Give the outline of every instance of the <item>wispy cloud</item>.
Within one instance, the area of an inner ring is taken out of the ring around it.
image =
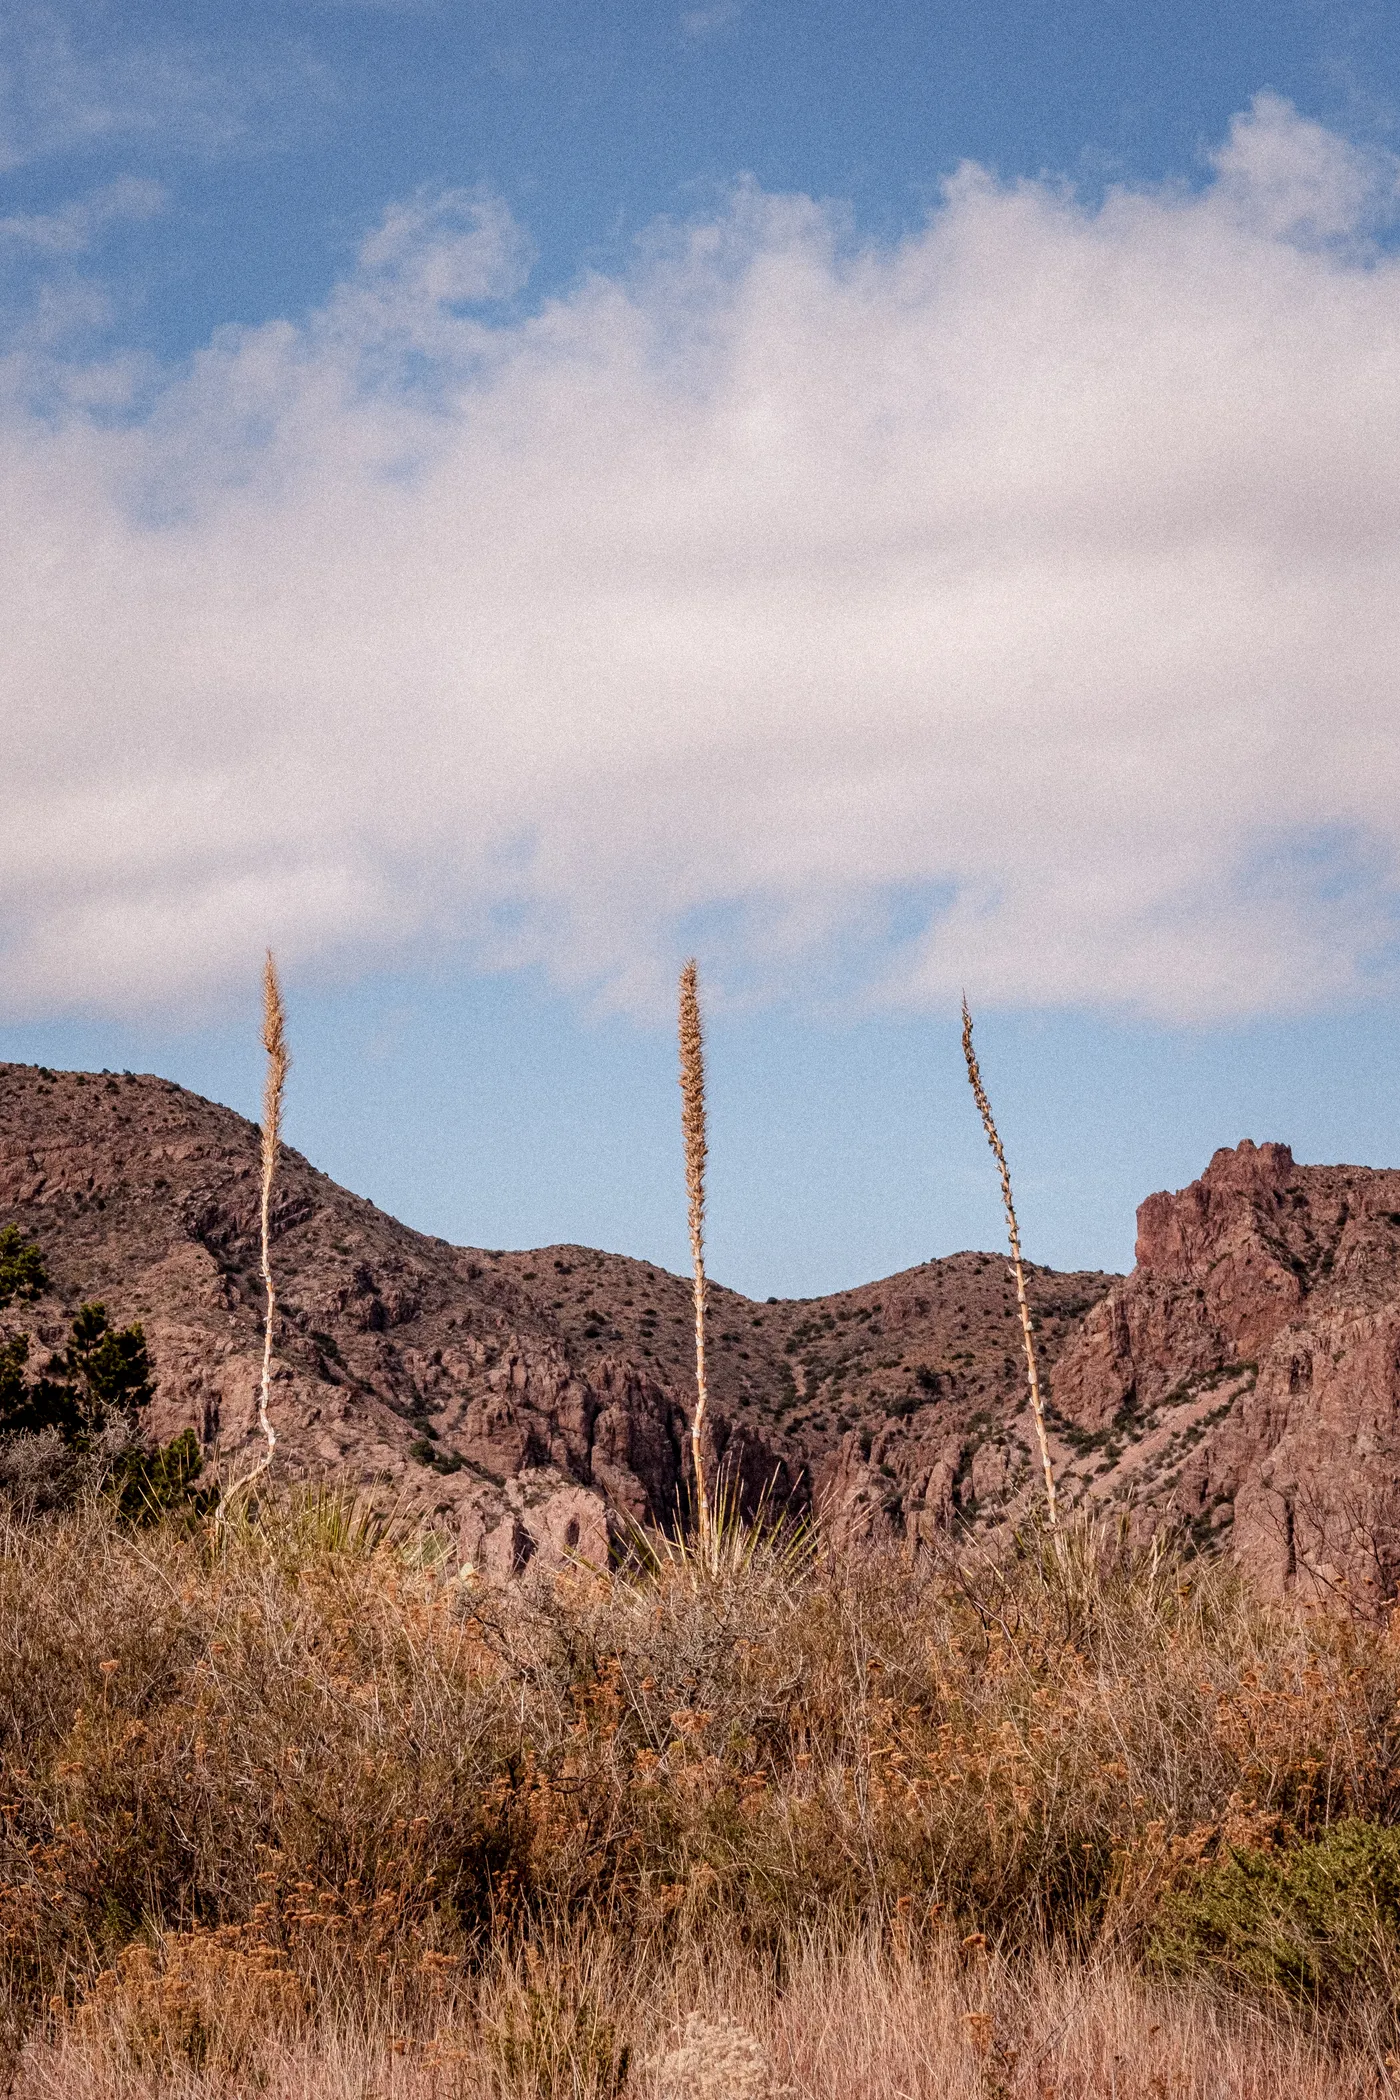
[[[0,839],[0,989],[10,1010],[181,1003],[243,976],[261,945],[347,961],[462,940],[487,961],[542,960],[560,976],[644,1004],[697,920],[714,929],[713,956],[775,987],[827,952],[861,956],[870,997],[1105,1003],[1173,1017],[1244,1015],[1348,995],[1392,965],[1400,894],[1400,394],[1400,259],[1372,239],[1394,172],[1265,98],[1233,128],[1204,190],[1118,191],[1091,209],[1061,188],[960,172],[925,230],[895,249],[859,248],[810,201],[741,191],[725,214],[523,318],[481,304],[519,284],[523,243],[499,204],[459,192],[394,206],[326,307],[302,321],[222,331],[135,426],[103,428],[73,407],[0,412],[0,584],[6,606],[7,825]]]
[[[736,26],[743,15],[743,0],[713,0],[713,4],[704,5],[684,10],[680,17],[681,30],[686,37],[699,40],[719,35]]]
[[[73,255],[89,251],[105,230],[115,224],[139,222],[161,215],[169,201],[163,184],[128,175],[96,189],[52,212],[11,214],[0,218],[0,242],[46,256]]]
[[[279,38],[254,58],[242,52],[236,65],[215,42],[175,34],[138,36],[126,28],[119,11],[105,22],[90,9],[11,0],[0,15],[0,169],[14,168],[60,153],[89,153],[136,141],[203,155],[247,149],[285,126],[289,109],[325,92],[323,73],[296,43]]]

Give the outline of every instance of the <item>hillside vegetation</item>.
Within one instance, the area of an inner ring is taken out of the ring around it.
[[[1400,1654],[1388,1625],[1265,1606],[1220,1566],[1129,1549],[1118,1531],[1082,1525],[1053,1542],[1025,1534],[999,1560],[827,1551],[816,1537],[728,1530],[715,1572],[662,1543],[609,1572],[579,1567],[500,1587],[460,1571],[423,1527],[389,1525],[346,1497],[307,1491],[218,1525],[189,1511],[135,1528],[100,1497],[64,1514],[0,1524],[0,1883],[6,2060],[16,2095],[577,2096],[1091,2094],[1369,2094],[1389,2090],[1400,1951]]]

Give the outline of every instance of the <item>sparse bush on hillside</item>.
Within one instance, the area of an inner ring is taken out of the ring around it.
[[[47,1286],[48,1279],[40,1251],[37,1246],[26,1242],[18,1227],[12,1223],[0,1228],[0,1309],[17,1299],[31,1300],[39,1296]]]
[[[63,1350],[52,1352],[36,1376],[30,1336],[19,1332],[0,1342],[0,1486],[32,1513],[65,1505],[86,1489],[107,1487],[124,1517],[145,1522],[180,1506],[203,1507],[193,1483],[204,1465],[198,1439],[188,1430],[165,1447],[147,1448],[142,1437],[142,1415],[154,1393],[154,1373],[140,1322],[114,1329],[102,1302],[81,1304]],[[40,1251],[10,1225],[0,1231],[0,1304],[39,1297],[49,1284]]]

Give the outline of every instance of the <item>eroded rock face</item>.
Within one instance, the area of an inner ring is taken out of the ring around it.
[[[1349,1167],[1302,1167],[1284,1144],[1245,1145],[1217,1153],[1204,1176],[1179,1193],[1153,1195],[1140,1207],[1136,1269],[1092,1309],[1052,1375],[1052,1402],[1063,1424],[1065,1469],[1082,1494],[1134,1501],[1140,1527],[1170,1521],[1188,1525],[1202,1543],[1217,1539],[1267,1591],[1372,1603],[1395,1592],[1400,1576],[1400,1172]]]
[[[1400,1171],[1298,1166],[1285,1145],[1247,1145],[1218,1153],[1199,1182],[1140,1207],[1137,1267],[1128,1279],[1031,1270],[1029,1283],[1064,1500],[1128,1504],[1140,1530],[1175,1524],[1228,1551],[1268,1590],[1375,1602],[1400,1588]],[[436,1523],[486,1572],[596,1558],[607,1526],[673,1517],[682,1494],[693,1371],[689,1282],[641,1261],[572,1246],[505,1254],[455,1247],[407,1228],[286,1153],[273,1212],[274,1258],[280,1293],[272,1396],[284,1475],[380,1484],[387,1499]],[[726,1465],[749,1503],[819,1504],[846,1536],[900,1540],[915,1552],[967,1527],[995,1528],[1026,1510],[1040,1493],[1013,1292],[1005,1256],[964,1252],[828,1298],[758,1304],[715,1286],[710,1311],[711,1466]],[[254,1455],[262,1312],[257,1240],[258,1131],[244,1119],[160,1080],[0,1066],[0,1217],[40,1241],[54,1284],[46,1299],[0,1313],[0,1333],[26,1328],[40,1349],[58,1347],[80,1298],[103,1298],[116,1322],[144,1321],[159,1378],[150,1427],[163,1439],[190,1425],[228,1478]]]
[[[463,1512],[457,1541],[463,1566],[498,1582],[520,1576],[532,1567],[557,1568],[571,1563],[586,1569],[605,1569],[610,1561],[611,1535],[609,1504],[601,1492],[578,1485],[551,1469],[524,1472],[495,1489],[477,1488]]]
[[[458,1532],[466,1554],[493,1565],[576,1552],[605,1559],[608,1511],[652,1518],[675,1511],[687,1396],[645,1367],[576,1343],[517,1277],[521,1259],[459,1249],[408,1229],[285,1152],[271,1218],[279,1300],[272,1396],[280,1469],[291,1478],[325,1476],[381,1483],[392,1499]],[[44,1301],[0,1315],[0,1324],[55,1347],[82,1297],[104,1299],[115,1321],[142,1320],[158,1375],[148,1430],[163,1441],[190,1425],[229,1479],[255,1455],[263,1293],[258,1267],[258,1130],[239,1116],[152,1077],[60,1074],[0,1067],[0,1222],[14,1221],[41,1245],[54,1287]],[[792,1453],[765,1448],[764,1461],[793,1491],[802,1484]],[[718,1443],[735,1432],[722,1406],[715,1414]]]
[[[495,1574],[601,1552],[601,1526],[671,1519],[684,1493],[686,1432],[694,1393],[690,1282],[644,1262],[572,1246],[504,1254],[457,1247],[409,1229],[284,1152],[273,1209],[273,1259],[279,1294],[272,1400],[282,1474],[378,1483],[395,1506],[418,1512],[457,1538],[465,1558]],[[81,1298],[103,1298],[116,1322],[144,1321],[158,1376],[149,1429],[163,1440],[192,1425],[227,1479],[255,1456],[263,1294],[258,1268],[258,1130],[241,1117],[157,1078],[0,1066],[0,1224],[13,1220],[41,1244],[55,1288],[40,1304],[0,1314],[0,1330],[24,1326],[53,1348]],[[977,1455],[1022,1410],[1018,1348],[1004,1259],[964,1253],[828,1299],[755,1303],[715,1285],[710,1292],[708,1461],[753,1506],[804,1507],[829,1476],[851,1532],[925,1537],[950,1517],[1014,1492],[1023,1446]],[[1031,1283],[1049,1361],[1112,1279],[1035,1271]]]

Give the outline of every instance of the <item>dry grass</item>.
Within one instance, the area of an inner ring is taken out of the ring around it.
[[[23,2054],[11,2092],[22,2100],[219,2100],[254,2093],[277,2100],[606,2100],[623,2093],[648,2100],[1012,2100],[1166,2100],[1370,2100],[1398,2089],[1382,2052],[1325,2047],[1302,2022],[1266,2021],[1203,1989],[1166,1991],[1118,1965],[1068,1965],[1044,1956],[1020,1967],[959,1947],[917,1959],[868,1943],[805,1948],[778,1982],[759,1965],[627,1958],[617,1949],[553,1949],[533,1962],[505,1960],[410,2024],[382,2016],[252,2022],[243,2012],[237,1973],[196,2001],[188,1991],[108,1991],[52,2036],[35,2037]]]
[[[580,2095],[609,2089],[651,2092],[689,2014],[740,2023],[779,2081],[813,2094],[1376,2092],[1391,2034],[1392,1973],[1319,2006],[1241,1993],[1208,1968],[1153,1982],[1146,1938],[1165,1890],[1230,1843],[1303,1839],[1347,1815],[1392,1822],[1400,1801],[1400,1659],[1388,1629],[1266,1611],[1219,1571],[1130,1553],[1116,1534],[1069,1527],[1000,1564],[919,1572],[898,1560],[797,1557],[779,1541],[707,1569],[682,1556],[505,1591],[461,1581],[421,1538],[389,1539],[323,1494],[211,1531],[123,1532],[100,1505],[38,1524],[0,1523],[0,1930],[11,2060],[21,2051],[23,2094],[225,2092]]]

